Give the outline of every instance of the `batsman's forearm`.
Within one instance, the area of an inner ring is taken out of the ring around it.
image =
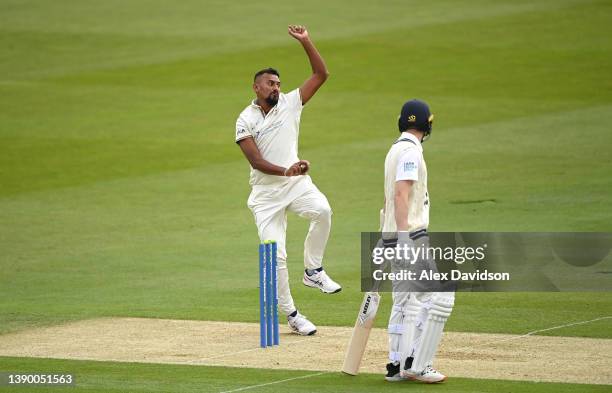
[[[395,194],[395,219],[396,223],[397,231],[408,231],[408,196],[401,193]]]
[[[312,70],[313,74],[320,76],[323,80],[327,79],[329,73],[327,69],[326,65],[322,57],[310,39],[310,38],[300,41],[308,57]]]
[[[255,160],[250,163],[253,168],[262,172],[266,174],[280,176],[285,176],[285,172],[286,168],[273,164],[268,161],[264,159]]]

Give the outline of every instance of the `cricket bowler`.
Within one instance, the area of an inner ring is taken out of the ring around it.
[[[422,144],[431,134],[433,117],[427,104],[419,100],[410,100],[403,105],[398,121],[398,127],[401,134],[389,150],[385,160],[385,196],[383,235],[387,233],[396,234],[397,238],[384,239],[385,247],[391,247],[407,245],[411,247],[427,247],[429,243],[427,231],[429,220],[429,197],[427,187],[427,171]],[[393,281],[393,303],[388,326],[390,363],[387,364],[386,381],[416,380],[429,383],[443,382],[447,377],[432,367],[433,359],[442,335],[443,329],[454,305],[454,292],[432,292],[408,289],[404,283]],[[434,261],[423,261],[430,264]]]
[[[298,159],[298,142],[300,119],[303,107],[327,79],[329,74],[324,61],[312,42],[305,26],[292,25],[288,27],[288,34],[301,43],[312,67],[312,74],[300,87],[285,94],[281,92],[281,83],[278,71],[272,68],[263,69],[255,74],[253,87],[256,97],[240,114],[236,123],[235,140],[250,164],[250,184],[252,188],[247,204],[254,216],[260,241],[275,240],[277,244],[278,307],[287,317],[288,323],[293,332],[302,335],[312,335],[316,333],[316,326],[297,310],[290,292],[287,265],[287,255],[285,246],[288,211],[310,220],[310,227],[304,243],[304,272],[302,281],[307,287],[317,288],[324,293],[338,293],[342,288],[328,276],[322,265],[325,248],[330,232],[332,211],[327,199],[313,183],[308,173],[310,162]]]

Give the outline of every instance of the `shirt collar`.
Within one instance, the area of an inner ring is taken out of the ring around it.
[[[421,143],[418,138],[411,133],[407,132],[402,132],[398,140],[401,139],[409,139],[415,143],[418,147],[422,148]]]
[[[250,106],[255,109],[256,109],[266,116],[268,115],[266,114],[264,114],[262,107],[256,103],[256,100],[258,99],[253,99]],[[279,102],[273,107],[271,109],[268,113],[268,114],[272,113],[276,111],[279,105],[280,101],[280,94],[279,97]]]

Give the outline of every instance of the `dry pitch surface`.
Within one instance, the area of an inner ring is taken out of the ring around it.
[[[281,326],[281,347],[259,349],[259,324],[246,323],[148,319],[138,318],[104,318],[75,322],[57,326],[31,329],[0,336],[0,356],[34,357],[129,362],[213,365],[236,367],[337,371],[341,368],[344,351],[353,328],[343,327],[320,327],[316,336],[303,337],[292,334],[286,326]],[[609,366],[612,362],[612,340],[584,338],[462,333],[448,332],[444,337],[434,366],[451,376],[478,378],[583,383],[612,384],[612,376],[609,372]],[[387,362],[387,337],[385,329],[374,329],[361,368],[361,372],[384,373],[384,366]]]

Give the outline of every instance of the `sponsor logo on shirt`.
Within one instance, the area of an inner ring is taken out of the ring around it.
[[[405,162],[403,168],[404,172],[411,172],[416,170],[417,168],[417,166],[415,162]]]
[[[256,138],[260,138],[259,137],[274,131],[281,127],[283,123],[282,121],[277,121],[273,123],[267,126],[268,127],[262,130],[258,130],[256,133]]]

